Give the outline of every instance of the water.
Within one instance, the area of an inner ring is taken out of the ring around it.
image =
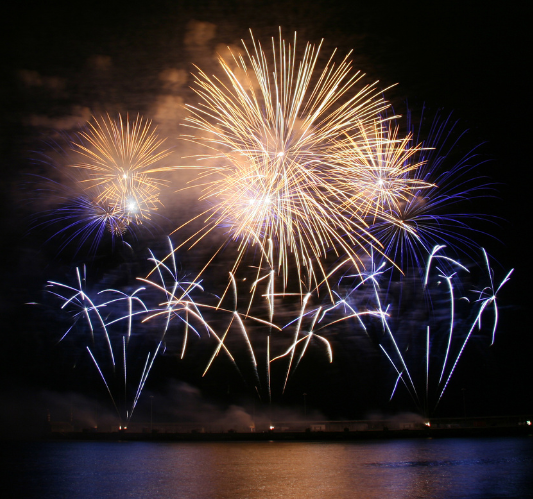
[[[2,496],[8,499],[52,499],[191,498],[200,499],[245,498],[249,499],[292,498],[363,498],[367,499],[378,498],[533,498],[533,438],[469,439],[411,439],[388,441],[333,443],[322,442],[304,443],[269,442],[194,443],[110,442],[68,442],[6,443],[2,444],[3,464]]]

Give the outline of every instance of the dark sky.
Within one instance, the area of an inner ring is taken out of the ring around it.
[[[125,256],[105,243],[93,258],[68,250],[59,254],[57,245],[44,243],[49,234],[29,230],[31,212],[42,210],[46,200],[32,194],[28,174],[52,175],[31,161],[37,151],[47,151],[45,143],[61,132],[71,133],[94,114],[139,113],[155,122],[174,150],[172,158],[177,161],[189,151],[177,139],[185,114],[183,103],[195,103],[195,96],[188,88],[193,65],[216,71],[215,54],[227,45],[238,46],[250,27],[259,40],[277,35],[279,25],[288,38],[296,29],[300,42],[324,40],[323,53],[327,56],[336,46],[342,55],[353,48],[354,67],[367,74],[368,82],[378,79],[383,88],[399,83],[385,95],[397,109],[403,109],[406,99],[414,114],[427,105],[429,116],[441,108],[454,116],[468,133],[463,147],[472,148],[482,143],[482,159],[490,159],[477,172],[497,185],[496,198],[478,200],[472,209],[499,217],[497,223],[479,227],[496,238],[479,237],[493,257],[495,273],[501,279],[513,266],[516,270],[501,296],[501,321],[495,345],[489,349],[478,341],[459,366],[440,414],[461,414],[465,392],[469,414],[530,413],[533,409],[531,356],[533,343],[527,312],[529,303],[527,235],[531,226],[529,219],[529,106],[526,72],[528,51],[526,17],[513,1],[490,7],[481,2],[447,2],[432,5],[425,2],[293,1],[198,1],[17,3],[4,12],[1,96],[3,114],[1,126],[2,252],[1,312],[3,317],[1,358],[2,393],[13,414],[26,413],[42,415],[43,406],[72,392],[109,406],[107,396],[89,362],[76,353],[76,341],[57,345],[58,328],[65,328],[60,317],[49,309],[24,305],[43,300],[42,289],[47,279],[63,280],[75,266],[88,261],[96,281],[129,265],[129,272],[144,271],[140,262],[125,262]],[[381,373],[366,370],[377,354],[355,344],[343,345],[333,366],[314,353],[291,383],[284,398],[278,396],[275,403],[301,414],[302,394],[306,393],[308,408],[326,417],[361,418],[373,411],[389,412],[414,410],[409,398],[400,394],[390,405],[387,401],[394,379],[386,362]],[[210,379],[199,379],[207,353],[197,344],[181,365],[171,355],[161,359],[145,389],[160,399],[159,407],[191,403],[200,411],[209,407],[198,402],[203,396],[211,408],[239,404],[249,410],[255,395],[222,360]],[[141,235],[134,247],[140,261],[148,246],[160,244],[167,232],[188,215],[192,205],[179,196],[168,196],[165,215],[154,235]],[[200,390],[194,403],[184,395],[186,385]],[[186,264],[196,263],[192,255],[181,255]],[[171,417],[177,411],[169,410],[160,417]],[[138,411],[147,410],[145,400]]]

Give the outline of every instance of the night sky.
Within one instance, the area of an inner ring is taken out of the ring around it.
[[[43,291],[47,279],[66,281],[76,266],[86,262],[94,284],[120,284],[124,270],[130,276],[147,272],[147,248],[164,252],[165,236],[196,210],[191,198],[168,191],[157,227],[131,241],[133,257],[105,240],[94,254],[68,246],[63,252],[47,230],[30,230],[34,214],[47,208],[47,200],[35,190],[34,175],[54,175],[34,159],[64,133],[72,133],[93,115],[139,114],[153,121],[172,148],[171,162],[182,164],[191,147],[178,140],[187,111],[182,106],[198,102],[190,88],[193,63],[208,72],[217,72],[216,53],[249,38],[249,27],[257,39],[267,40],[281,29],[288,39],[297,30],[300,43],[323,41],[324,58],[336,47],[342,56],[353,48],[353,67],[367,74],[366,82],[379,81],[382,88],[399,83],[385,94],[399,113],[407,101],[415,116],[425,105],[427,116],[452,113],[459,129],[468,131],[460,146],[468,150],[480,146],[480,166],[475,173],[495,185],[494,197],[466,203],[466,210],[493,215],[493,223],[479,222],[479,242],[490,253],[497,280],[512,268],[516,270],[500,295],[500,322],[494,346],[488,348],[486,340],[471,342],[435,415],[494,415],[531,413],[533,409],[533,340],[529,317],[529,184],[529,83],[526,77],[528,48],[525,16],[512,1],[493,7],[481,2],[429,4],[421,2],[253,1],[154,1],[150,2],[18,3],[4,13],[1,97],[2,280],[0,309],[2,315],[1,386],[3,429],[44,420],[48,408],[56,419],[64,419],[69,404],[77,405],[79,411],[113,413],[106,391],[75,335],[57,344],[68,324]],[[334,364],[328,364],[319,350],[311,352],[289,383],[285,395],[274,396],[278,417],[302,417],[304,393],[307,415],[319,418],[364,418],[370,415],[417,411],[405,392],[387,402],[395,379],[390,367],[371,345],[360,346],[356,340],[338,345]],[[182,362],[171,352],[157,360],[138,406],[139,418],[146,416],[152,394],[158,419],[192,418],[210,411],[223,417],[232,405],[248,413],[267,409],[255,395],[248,371],[240,374],[221,358],[207,377],[200,378],[214,343],[195,342]],[[221,268],[214,266],[205,279],[219,294],[225,283]],[[206,261],[200,251],[178,254],[183,269]],[[183,182],[182,173],[171,173],[173,185]],[[383,366],[381,373],[368,367]]]

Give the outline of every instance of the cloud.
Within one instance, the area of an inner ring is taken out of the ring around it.
[[[31,126],[45,128],[51,128],[57,130],[70,130],[83,125],[90,119],[92,115],[89,108],[76,105],[72,107],[70,114],[57,117],[51,117],[43,115],[30,115],[26,122]]]
[[[42,86],[43,82],[43,78],[37,71],[25,70],[19,70],[18,75],[20,80],[28,87],[38,87]]]
[[[176,131],[180,122],[185,115],[184,101],[183,97],[174,95],[159,95],[156,99],[152,112],[153,120],[159,124],[162,129]]]
[[[215,37],[216,31],[216,25],[211,23],[192,20],[187,24],[186,33],[184,41],[185,45],[189,47],[202,47]]]
[[[64,90],[66,82],[63,78],[51,76],[44,76],[36,71],[23,69],[18,71],[18,78],[26,88],[43,88],[51,91],[58,92]]]
[[[168,91],[177,91],[187,83],[188,75],[186,71],[182,69],[169,68],[159,73],[159,78],[163,84],[163,88]]]
[[[36,391],[9,390],[0,392],[0,398],[3,404],[0,414],[0,439],[18,439],[39,438],[47,434],[52,427],[61,426],[78,430],[97,427],[108,432],[118,421],[117,415],[112,411],[112,407],[108,402],[103,403],[93,398],[72,392],[62,393],[48,390]]]

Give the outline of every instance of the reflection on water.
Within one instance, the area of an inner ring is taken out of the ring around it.
[[[468,498],[533,497],[533,438],[500,438],[496,439],[418,439],[390,441],[335,443],[315,442],[307,443],[260,442],[206,443],[87,442],[58,442],[10,444],[2,445],[3,467],[10,494],[3,497],[32,499],[167,498],[240,498],[257,499],[280,498]]]

